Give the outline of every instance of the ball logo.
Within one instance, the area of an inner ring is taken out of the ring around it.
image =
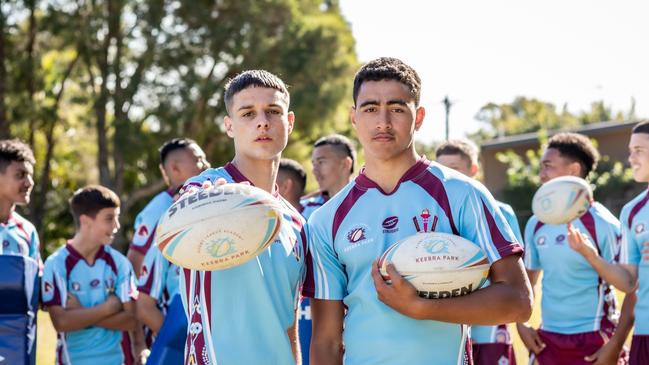
[[[220,237],[208,241],[205,247],[210,256],[214,258],[220,258],[231,254],[236,252],[235,243],[233,239],[229,237]]]
[[[640,234],[640,233],[644,232],[645,228],[643,223],[640,223],[636,225],[634,231],[635,229],[636,234]]]
[[[398,221],[398,217],[394,216],[392,216],[387,218],[383,221],[382,225],[384,229],[393,229],[397,226],[399,219]]]
[[[91,287],[94,288],[98,287],[98,286],[100,282],[100,280],[98,279],[93,279],[90,284]]]
[[[364,228],[362,227],[357,227],[350,230],[347,234],[347,238],[350,243],[356,243],[365,239],[366,237],[365,233],[366,233]]]
[[[448,244],[449,244],[446,240],[435,239],[433,240],[426,240],[421,243],[425,251],[430,254],[445,254],[449,253]]]
[[[550,198],[548,197],[544,197],[540,202],[541,209],[546,212],[550,211],[552,208],[552,202]]]
[[[81,287],[79,283],[77,282],[72,282],[71,285],[72,290],[75,291],[80,291],[81,289]]]

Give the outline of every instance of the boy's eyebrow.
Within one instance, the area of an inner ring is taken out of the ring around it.
[[[379,102],[376,100],[369,100],[360,104],[359,107],[362,107],[370,105],[379,105]]]
[[[407,104],[407,102],[405,100],[401,99],[392,99],[394,100],[390,100],[386,103],[389,105],[397,104],[398,105],[406,106]]]
[[[254,105],[243,105],[236,110],[238,111],[245,110],[254,108]],[[267,107],[274,107],[282,109],[284,108],[283,106],[275,103],[270,103],[272,104],[268,104]]]

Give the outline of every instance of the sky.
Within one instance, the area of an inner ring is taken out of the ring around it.
[[[362,63],[381,56],[397,57],[414,67],[422,79],[422,103],[427,113],[424,125],[417,135],[418,140],[425,143],[444,140],[444,108],[442,101],[447,94],[453,103],[450,113],[450,137],[458,138],[483,126],[473,117],[487,102],[509,103],[517,96],[532,97],[551,102],[561,108],[566,102],[571,113],[588,110],[592,101],[602,100],[615,111],[629,111],[632,96],[636,101],[636,115],[649,118],[649,24],[646,19],[649,12],[649,1],[555,0],[536,1],[522,0],[464,0],[444,1],[422,0],[341,0],[341,10],[353,29],[359,59]]]

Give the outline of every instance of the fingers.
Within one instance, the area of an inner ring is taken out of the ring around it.
[[[396,269],[392,263],[389,263],[386,268],[386,270],[390,278],[392,283],[395,287],[399,287],[404,284],[406,280],[398,273]]]
[[[537,330],[533,330],[533,341],[534,347],[533,351],[537,354],[539,354],[546,346],[546,345],[542,340],[538,334]]]
[[[371,273],[374,284],[377,291],[378,292],[385,290],[388,284],[385,282],[381,275],[379,271],[378,263],[375,259],[372,264]]]
[[[227,181],[225,178],[219,178],[215,181],[215,185],[218,186],[224,185],[228,182]]]

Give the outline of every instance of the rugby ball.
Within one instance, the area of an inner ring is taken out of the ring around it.
[[[431,232],[422,232],[405,238],[399,241],[386,250],[379,260],[380,273],[385,280],[390,280],[387,270],[387,264],[392,263],[397,271],[414,286],[422,297],[434,299],[460,296],[468,294],[481,288],[488,278],[490,264],[483,250],[476,244],[459,236],[445,233]]]
[[[537,219],[543,223],[548,224],[566,224],[580,217],[587,212],[591,205],[593,200],[593,194],[591,186],[583,179],[572,176],[563,176],[551,180],[542,185],[534,195],[532,203],[532,210]]]
[[[254,258],[268,247],[276,238],[281,226],[281,202],[266,191],[250,185],[240,184],[226,184],[198,190],[182,197],[171,206],[162,217],[156,229],[156,245],[169,261],[183,268],[199,270],[221,270],[240,265]]]

